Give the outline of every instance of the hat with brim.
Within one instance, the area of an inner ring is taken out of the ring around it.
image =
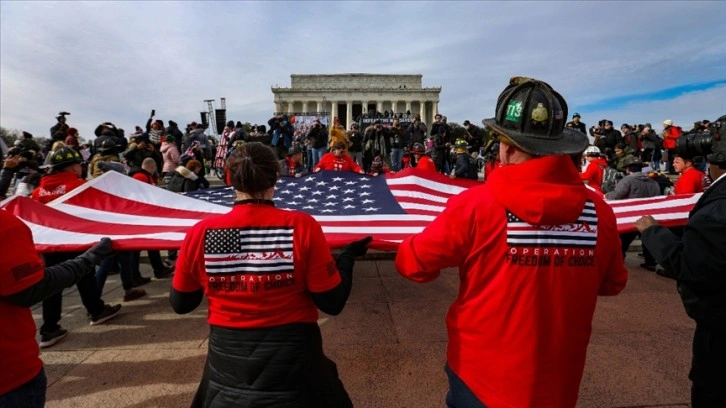
[[[623,162],[623,167],[640,171],[645,165],[639,158],[635,157],[627,157]]]
[[[551,136],[534,135],[516,131],[499,126],[494,118],[482,120],[483,124],[506,136],[519,148],[529,153],[537,155],[556,155],[575,154],[583,152],[589,144],[587,136],[576,130],[565,127],[559,137]]]
[[[548,155],[578,154],[583,152],[589,144],[588,136],[578,131],[564,126],[568,115],[566,100],[548,84],[532,78],[522,77],[512,77],[508,85],[498,98],[495,118],[482,120],[483,124],[496,132],[505,136],[517,147],[531,154],[543,156]]]

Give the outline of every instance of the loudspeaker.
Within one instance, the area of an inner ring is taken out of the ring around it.
[[[215,121],[218,135],[222,134],[227,121],[226,116],[226,109],[216,109],[215,112]]]
[[[200,112],[201,122],[201,123],[205,129],[208,128],[209,124],[208,117],[208,112]]]

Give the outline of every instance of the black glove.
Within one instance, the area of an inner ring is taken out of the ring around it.
[[[112,242],[110,238],[104,237],[99,242],[78,257],[85,259],[94,265],[98,264],[104,259],[113,253],[112,246]]]
[[[367,246],[372,240],[372,236],[368,236],[360,240],[356,241],[349,244],[343,248],[342,252],[347,252],[356,257],[364,256],[367,252],[368,248]]]

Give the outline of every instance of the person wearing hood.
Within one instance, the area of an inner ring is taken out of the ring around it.
[[[482,185],[470,188],[449,199],[445,209],[421,232],[405,239],[399,246],[395,261],[396,268],[401,275],[417,282],[429,282],[439,277],[442,269],[458,266],[461,282],[458,296],[447,314],[448,344],[446,371],[450,389],[446,398],[447,406],[467,407],[498,406],[567,408],[576,406],[598,295],[617,295],[626,284],[628,274],[619,251],[616,220],[611,207],[595,192],[585,188],[569,155],[582,153],[588,145],[587,136],[574,129],[565,128],[567,105],[563,97],[543,81],[515,76],[498,99],[495,118],[483,121],[499,141],[502,166]]]
[[[658,262],[664,269],[658,273],[675,281],[687,315],[696,322],[692,348],[693,357],[689,377],[692,382],[691,395],[691,407],[722,407],[726,405],[726,296],[726,189],[726,115],[716,121],[721,126],[711,126],[711,133],[713,138],[712,153],[707,156],[713,183],[700,197],[689,214],[687,223],[680,238],[667,228],[662,226],[650,215],[639,218],[635,223],[644,246],[650,250]]]
[[[302,157],[302,152],[299,147],[293,145],[289,150],[285,158],[280,161],[280,165],[281,169],[280,175],[284,176],[296,177],[299,178],[309,173],[301,161]]]

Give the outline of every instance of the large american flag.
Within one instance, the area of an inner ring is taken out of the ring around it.
[[[83,250],[105,236],[112,238],[116,249],[173,249],[179,247],[188,228],[203,218],[228,212],[233,202],[233,190],[221,187],[185,196],[143,183],[116,172],[108,172],[46,205],[41,204],[25,197],[13,197],[3,202],[0,206],[18,216],[30,227],[38,250],[44,252]],[[408,169],[397,173],[374,177],[344,172],[322,172],[299,178],[282,178],[276,190],[275,201],[277,207],[308,212],[319,222],[331,248],[340,247],[356,239],[371,235],[374,240],[369,247],[392,252],[404,238],[420,231],[442,211],[450,197],[478,183],[474,181],[454,179],[428,171]],[[633,222],[642,215],[650,214],[666,226],[685,225],[688,213],[701,194],[610,201],[618,220],[618,227],[621,232],[634,231]]]

